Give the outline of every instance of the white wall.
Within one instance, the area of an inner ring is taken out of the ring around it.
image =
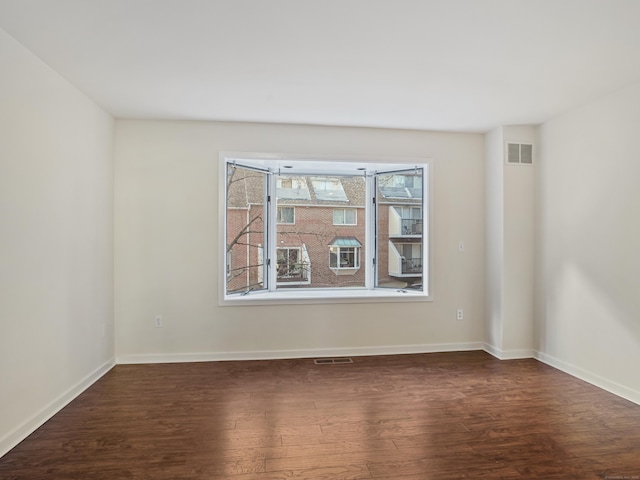
[[[537,341],[541,359],[640,403],[640,296],[638,287],[640,276],[640,152],[638,139],[640,130],[640,84],[631,87],[547,122],[540,127],[541,152],[539,165],[538,238],[539,269],[536,283]]]
[[[485,259],[486,267],[485,290],[486,297],[485,304],[485,341],[487,349],[497,356],[502,350],[503,340],[504,280],[504,150],[503,127],[499,127],[487,133],[485,140],[485,172],[486,246]]]
[[[0,29],[0,204],[0,456],[6,452],[113,364],[113,206],[113,163],[112,158],[113,120],[94,104]]]
[[[515,165],[505,164],[503,155],[504,181],[504,281],[503,285],[504,315],[504,325],[502,350],[512,357],[531,357],[533,353],[534,339],[534,266],[535,244],[535,184],[537,164],[537,129],[532,126],[505,126],[503,130],[503,153],[505,143],[522,143],[533,144],[534,165]]]
[[[499,358],[527,358],[533,356],[534,330],[533,306],[534,302],[535,201],[535,165],[511,165],[505,163],[506,143],[534,143],[534,158],[537,150],[536,139],[536,128],[532,126],[503,126],[488,132],[485,140],[486,224],[487,241],[486,246],[486,314],[485,335],[486,349]]]
[[[377,353],[482,347],[484,308],[484,142],[483,135],[303,126],[189,122],[117,121],[115,194],[116,242],[116,354],[119,362],[229,358],[255,358],[323,353]],[[218,255],[218,153],[222,151],[271,152],[331,155],[418,156],[434,158],[434,232],[432,284],[435,301],[428,303],[404,303],[238,307],[218,307],[218,270],[223,267]],[[153,328],[155,314],[163,315],[164,327]],[[465,321],[455,321],[457,307],[465,308]],[[465,240],[465,253],[458,253],[458,240]]]

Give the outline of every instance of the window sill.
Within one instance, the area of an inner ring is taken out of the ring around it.
[[[254,292],[244,295],[234,295],[221,298],[219,302],[219,306],[281,305],[294,304],[301,304],[376,303],[411,302],[427,302],[433,299],[421,291],[398,289],[377,289],[373,290],[357,289],[322,290],[312,289],[304,290],[292,290],[272,292],[260,291]]]
[[[355,275],[360,269],[360,267],[340,267],[338,268],[334,267],[330,267],[330,270],[336,275]]]

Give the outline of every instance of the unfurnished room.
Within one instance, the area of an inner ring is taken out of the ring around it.
[[[621,0],[0,0],[0,478],[10,480],[212,480],[640,479],[640,148],[640,1]]]

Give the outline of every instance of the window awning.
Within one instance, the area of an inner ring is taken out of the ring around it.
[[[335,236],[329,244],[330,246],[347,247],[361,247],[362,245],[358,240],[358,239],[352,236]]]

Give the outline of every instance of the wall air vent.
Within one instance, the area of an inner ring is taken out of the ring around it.
[[[533,144],[506,143],[506,164],[525,165],[533,165]]]

